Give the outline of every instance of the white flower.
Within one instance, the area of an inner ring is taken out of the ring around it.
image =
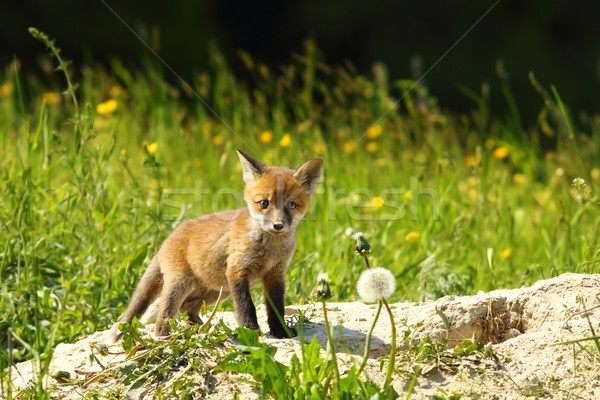
[[[329,278],[327,273],[320,273],[317,278],[317,282],[329,282]]]
[[[358,295],[366,302],[375,302],[391,296],[395,291],[395,279],[393,274],[387,269],[380,267],[375,267],[364,271],[359,278],[357,285]]]
[[[579,177],[575,178],[574,178],[572,182],[572,185],[578,187],[584,187],[586,184],[585,180],[583,178]]]

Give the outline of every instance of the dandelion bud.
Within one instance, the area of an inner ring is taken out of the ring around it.
[[[395,291],[395,277],[389,270],[381,267],[375,267],[364,271],[359,278],[357,285],[358,295],[366,302],[375,302],[391,296]]]
[[[329,283],[329,279],[327,274],[323,274],[319,275],[318,280],[316,291],[316,296],[318,299],[323,301],[328,299],[331,297],[331,293]]]
[[[364,234],[361,232],[359,232],[355,234],[356,243],[354,248],[357,255],[361,255],[361,256],[369,254],[371,250],[371,246],[364,237]]]

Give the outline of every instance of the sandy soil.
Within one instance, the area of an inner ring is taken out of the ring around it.
[[[600,275],[565,274],[558,277],[538,282],[530,287],[508,290],[501,290],[464,297],[446,296],[435,301],[420,303],[398,303],[392,305],[399,337],[398,372],[393,383],[397,393],[406,393],[415,365],[420,364],[422,370],[412,394],[412,399],[427,399],[435,395],[458,393],[461,399],[518,399],[523,398],[600,399],[600,352],[592,340],[570,343],[564,343],[592,337],[600,332]],[[90,360],[90,343],[108,343],[108,331],[96,333],[76,343],[57,345],[51,365],[51,373],[65,371],[81,379],[77,385],[59,385],[50,377],[45,383],[54,386],[57,398],[80,399],[90,390],[106,390],[115,384],[110,378],[83,386],[87,373],[102,370],[97,362]],[[360,363],[366,336],[377,306],[354,303],[328,303],[328,314],[334,326],[334,337],[342,375],[354,361]],[[237,391],[244,399],[259,398],[258,394],[237,375],[220,372],[209,377],[192,377],[210,389],[206,399],[230,399]],[[383,380],[379,358],[389,353],[390,319],[383,311],[374,331],[367,373],[367,377],[381,384]],[[286,313],[291,315],[303,311],[310,321],[305,325],[306,341],[315,336],[325,350],[327,343],[322,316],[317,305],[287,307]],[[413,356],[426,336],[431,343],[447,339],[448,347],[438,359],[420,363]],[[300,338],[278,340],[266,336],[264,341],[278,348],[276,358],[286,364],[293,353],[299,354]],[[36,365],[25,361],[12,369],[13,382],[18,387],[26,387],[36,376]],[[467,339],[472,339],[487,344],[483,350],[464,356],[456,356],[451,348]],[[127,394],[132,398],[154,398],[152,387],[146,387]],[[216,321],[222,319],[228,326],[237,327],[234,315],[229,311],[216,314]],[[104,366],[120,362],[125,358],[124,354],[99,356]],[[267,328],[265,312],[259,311],[260,326]],[[446,316],[451,325],[449,330],[439,313]],[[219,359],[206,360],[208,365],[216,365]],[[110,346],[111,351],[117,352],[119,346]],[[150,313],[145,322],[152,318]]]

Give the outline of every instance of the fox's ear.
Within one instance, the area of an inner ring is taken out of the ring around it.
[[[252,158],[240,150],[236,150],[240,160],[242,166],[243,174],[243,179],[247,184],[252,182],[258,178],[264,169],[265,165],[259,161]]]
[[[320,158],[315,158],[306,162],[296,169],[294,173],[294,177],[304,191],[309,194],[315,191],[319,183],[322,174],[323,166],[323,160]]]

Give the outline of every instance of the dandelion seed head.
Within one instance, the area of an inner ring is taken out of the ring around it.
[[[359,278],[357,285],[358,295],[366,302],[375,302],[391,296],[395,291],[395,279],[393,274],[388,269],[380,267],[375,267],[364,271]]]

